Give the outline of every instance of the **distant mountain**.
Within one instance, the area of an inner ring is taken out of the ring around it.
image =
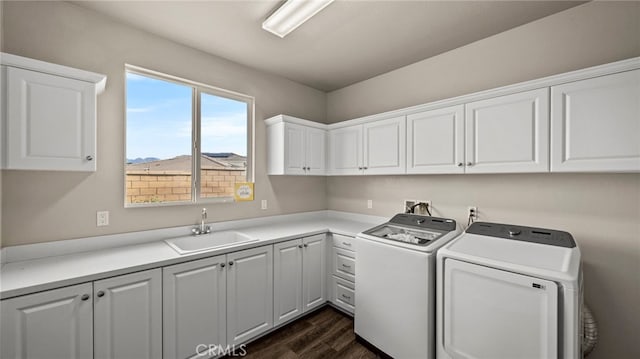
[[[127,159],[126,162],[128,164],[137,164],[151,162],[161,160],[158,158],[152,157],[148,157],[146,158],[141,158],[131,159]]]

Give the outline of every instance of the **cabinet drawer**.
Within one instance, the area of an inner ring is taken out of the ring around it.
[[[333,246],[339,248],[355,251],[355,238],[338,234],[332,234],[333,240]]]
[[[338,248],[333,248],[332,265],[332,274],[355,283],[355,265],[354,252]]]
[[[336,276],[331,276],[331,294],[332,292],[331,302],[335,305],[341,308],[350,313],[354,313],[355,305],[355,292],[353,283],[347,281]]]

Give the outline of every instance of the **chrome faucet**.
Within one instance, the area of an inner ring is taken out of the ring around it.
[[[195,228],[192,228],[192,233],[193,235],[197,235],[206,234],[211,232],[211,230],[210,226],[206,226],[205,223],[206,218],[207,220],[207,212],[206,208],[202,208],[201,218],[201,222],[199,226]]]

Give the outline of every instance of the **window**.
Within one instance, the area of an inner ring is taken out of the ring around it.
[[[253,180],[252,166],[253,118],[254,101],[252,97],[127,65],[126,70],[126,138],[125,181],[125,206],[144,206],[162,204],[233,201],[234,185],[239,182],[249,182]]]

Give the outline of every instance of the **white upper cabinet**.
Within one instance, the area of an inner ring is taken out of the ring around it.
[[[551,116],[551,172],[635,172],[640,171],[640,69],[551,87],[551,101],[552,105]]]
[[[374,121],[363,125],[364,152],[363,173],[371,175],[382,174],[400,174],[405,173],[406,160],[405,156],[406,152],[406,127],[405,116],[402,116],[384,120]]]
[[[351,126],[334,129],[329,130],[328,138],[329,150],[329,174],[336,175],[353,175],[362,174],[363,160],[362,153],[363,149],[362,140],[363,134],[362,125]]]
[[[267,166],[269,175],[324,175],[326,171],[325,155],[326,151],[326,132],[324,125],[284,115],[279,115],[264,121],[267,125],[267,139],[268,145]]]
[[[549,172],[549,92],[548,88],[533,90],[467,103],[465,107],[465,173],[506,173],[529,172]]]
[[[406,164],[406,129],[405,116],[373,121],[360,125],[336,128],[329,131],[329,173],[335,175],[359,175],[396,174],[404,173]]]
[[[412,114],[407,117],[407,163],[406,172],[410,174],[426,174],[435,173],[439,174],[464,173],[464,105],[449,107]]]
[[[3,53],[1,57],[2,61],[2,82],[5,123],[3,143],[4,154],[2,160],[4,168],[25,170],[96,171],[96,97],[104,88],[106,76]]]

